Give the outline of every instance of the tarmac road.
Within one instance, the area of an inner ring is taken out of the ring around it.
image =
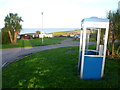
[[[2,51],[2,67],[6,66],[16,60],[19,60],[20,58],[24,58],[23,57],[31,54],[34,53],[41,51],[43,51],[49,49],[57,48],[62,47],[75,46],[79,46],[79,42],[77,41],[73,41],[73,39],[69,39],[71,38],[61,41],[61,44],[50,45],[44,46],[30,47],[15,48],[5,49],[1,49]],[[94,42],[90,42],[89,44],[94,44]]]

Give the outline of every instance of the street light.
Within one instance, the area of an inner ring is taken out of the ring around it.
[[[41,12],[42,18],[42,32],[43,30],[43,12]],[[42,43],[43,45],[43,40],[44,36],[42,34]]]

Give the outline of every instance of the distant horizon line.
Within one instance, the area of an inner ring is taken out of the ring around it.
[[[25,28],[27,28],[26,26]],[[52,28],[54,28],[53,26]],[[63,26],[62,28],[64,28]],[[28,28],[29,28],[29,27],[28,26]],[[57,28],[57,27],[56,26],[56,28]],[[67,27],[66,26],[66,28],[67,28]],[[69,27],[68,26],[68,28],[69,28]],[[73,26],[73,28],[74,28],[74,27]],[[33,27],[33,29],[34,29],[34,28]],[[43,27],[43,29],[44,29],[44,28]]]
[[[0,26],[0,30],[1,29],[4,27],[1,28]],[[26,27],[24,28],[28,28],[30,27]],[[32,28],[30,29],[34,29],[36,28]],[[79,29],[81,28],[77,28],[75,29]],[[63,27],[62,26],[62,28],[63,28]],[[67,27],[66,26],[66,28],[67,28]],[[74,27],[73,26],[73,28],[74,28]],[[23,28],[22,27],[22,29],[23,29]],[[43,29],[44,29],[44,28],[43,27]]]

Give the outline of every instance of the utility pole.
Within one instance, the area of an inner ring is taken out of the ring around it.
[[[41,12],[42,18],[42,32],[43,30],[43,12]],[[44,36],[42,34],[42,43],[43,45],[43,40]]]
[[[118,3],[118,11],[120,15],[120,0]]]

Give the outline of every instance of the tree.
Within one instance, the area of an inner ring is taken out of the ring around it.
[[[5,28],[1,29],[1,34],[2,38],[1,36],[2,44],[9,44],[10,43],[10,39],[8,33],[3,29]]]
[[[109,11],[108,16],[109,21],[110,19],[110,23],[109,32],[110,30],[109,35],[109,39],[111,35],[112,39],[111,37],[112,41],[112,55],[115,55],[114,48],[115,50],[114,42],[115,44],[115,40],[120,40],[120,14],[118,10],[115,12],[113,12]],[[118,46],[117,49],[118,47],[117,54],[120,52],[118,52],[120,48],[120,43],[118,43]]]
[[[10,40],[10,41],[12,44],[16,44],[17,37],[20,32],[22,28],[22,24],[21,26],[20,22],[23,21],[21,17],[19,17],[17,13],[13,14],[14,13],[8,13],[10,14],[6,16],[4,20],[5,21],[5,25],[3,29],[4,31],[8,33]]]
[[[119,54],[120,48],[120,11],[118,9],[115,16],[116,17],[116,21],[117,25],[115,25],[116,33],[115,34],[118,41],[118,45],[117,54]]]
[[[37,34],[41,34],[41,31],[37,30],[36,32]]]

